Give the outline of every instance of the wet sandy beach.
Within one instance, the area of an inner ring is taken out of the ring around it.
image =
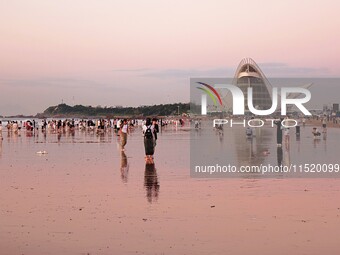
[[[340,179],[254,179],[250,178],[222,179],[196,179],[190,177],[190,135],[187,129],[174,129],[169,127],[160,134],[156,149],[155,166],[145,166],[142,133],[138,128],[129,136],[125,154],[118,151],[117,137],[111,133],[100,136],[76,131],[74,135],[62,134],[59,143],[56,133],[29,137],[23,131],[20,136],[3,133],[4,139],[0,145],[0,255],[23,254],[213,254],[339,254],[340,216]],[[48,154],[36,154],[45,150]]]

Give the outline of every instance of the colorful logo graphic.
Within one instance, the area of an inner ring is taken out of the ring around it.
[[[218,100],[220,105],[222,106],[222,101],[220,96],[216,90],[211,85],[201,82],[196,82],[199,84],[205,86],[203,87],[197,87],[197,89],[199,89],[205,92],[212,100],[215,106],[217,106],[216,97]]]
[[[216,89],[227,90],[231,93],[232,99],[232,107],[233,115],[244,115],[246,109],[253,114],[261,116],[267,116],[274,113],[275,111],[280,110],[283,116],[287,114],[287,109],[294,106],[304,114],[310,116],[311,114],[303,104],[308,102],[311,98],[311,94],[309,90],[301,87],[280,87],[282,88],[273,87],[271,93],[267,95],[270,96],[271,106],[269,109],[263,109],[253,104],[253,87],[247,87],[246,95],[238,86],[230,84],[216,84],[213,86],[203,82],[196,82],[204,87],[195,87],[205,92],[206,93],[201,95],[201,114],[206,116],[208,107],[207,100],[207,94],[211,98],[215,106],[217,106],[216,97],[218,100],[221,107],[223,104],[220,96]]]

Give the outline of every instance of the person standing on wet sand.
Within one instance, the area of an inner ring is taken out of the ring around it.
[[[274,123],[277,127],[277,146],[280,147],[282,146],[282,130],[281,125],[282,127],[282,122],[283,118],[282,118],[279,120],[274,121]]]
[[[296,124],[296,136],[299,136],[300,134],[300,127],[301,123],[300,125],[301,121],[300,119],[301,118],[297,119]]]
[[[325,115],[322,121],[323,134],[324,133],[328,132],[327,131],[327,125],[326,118]]]
[[[153,164],[153,158],[154,152],[155,140],[154,133],[155,135],[154,124],[153,126],[150,118],[147,118],[146,121],[145,125],[143,125],[144,142],[145,152],[145,159],[147,163]]]
[[[121,139],[121,150],[123,151],[125,150],[125,146],[127,142],[127,136],[129,132],[128,124],[127,119],[124,119],[122,124],[121,127],[120,131]]]
[[[154,128],[154,134],[153,132],[154,136],[154,147],[156,147],[157,139],[158,138],[157,133],[159,133],[159,131],[158,120],[155,118],[152,119],[152,124]]]

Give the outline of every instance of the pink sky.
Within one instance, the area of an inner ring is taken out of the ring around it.
[[[152,0],[143,1],[83,0],[36,0],[24,1],[12,0],[0,2],[0,109],[0,114],[30,113],[34,114],[51,105],[65,101],[71,103],[71,98],[75,97],[75,103],[98,105],[134,105],[184,101],[189,102],[188,77],[197,75],[200,71],[210,74],[207,70],[219,70],[221,76],[225,67],[225,76],[230,76],[242,58],[251,57],[260,64],[267,65],[279,63],[286,66],[279,75],[290,75],[297,73],[303,76],[313,75],[340,76],[340,48],[337,44],[340,40],[340,20],[338,13],[340,2],[335,0],[273,1],[174,1]],[[177,77],[173,70],[183,71],[184,75]],[[266,74],[270,77],[270,68]]]

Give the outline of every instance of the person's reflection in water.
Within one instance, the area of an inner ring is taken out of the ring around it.
[[[155,168],[155,164],[146,164],[145,167],[144,186],[146,189],[146,196],[149,203],[150,203],[154,202],[158,200],[159,190],[160,186],[158,180],[157,173]]]
[[[282,147],[277,147],[277,158],[278,166],[281,166],[282,165],[283,153]]]
[[[105,135],[104,131],[99,131],[101,132],[97,133],[97,135],[99,143],[104,143],[105,141]]]
[[[289,166],[290,164],[290,148],[289,143],[286,143],[285,147],[284,160],[284,164],[285,166]]]
[[[300,133],[296,133],[296,141],[298,141],[299,143],[300,139]]]
[[[325,133],[327,132],[323,133],[323,140],[326,141],[327,139],[327,133]]]
[[[320,139],[314,138],[313,145],[314,143],[314,147],[315,149],[320,142]]]
[[[47,140],[47,133],[46,128],[43,130],[42,131],[44,139],[45,144]]]
[[[62,136],[61,132],[58,131],[57,134],[57,140],[59,144],[61,140],[61,134]]]
[[[249,158],[251,161],[254,157],[255,158],[253,146],[253,141],[252,137],[247,137],[247,142],[251,143],[250,144],[249,149]]]
[[[224,132],[222,128],[222,131],[219,131],[219,140],[222,144],[224,136]]]
[[[324,148],[324,151],[327,151],[327,133],[323,133]]]
[[[120,168],[121,172],[121,176],[123,183],[127,183],[128,179],[128,175],[129,167],[127,159],[127,157],[124,151],[121,151],[121,166]]]

